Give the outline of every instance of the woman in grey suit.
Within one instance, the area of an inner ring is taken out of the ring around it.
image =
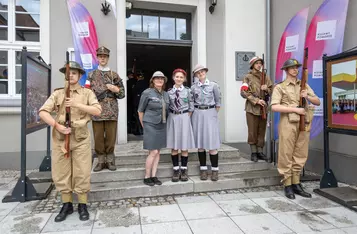
[[[162,72],[156,71],[150,80],[150,87],[143,92],[139,102],[138,113],[141,124],[143,127],[143,148],[149,150],[149,154],[146,163],[146,172],[144,180],[145,184],[150,186],[163,184],[161,182],[156,176],[157,169],[160,157],[160,151],[162,148],[166,148],[166,119],[168,115],[169,99],[168,93],[164,91],[167,78]]]

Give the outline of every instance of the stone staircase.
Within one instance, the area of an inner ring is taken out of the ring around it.
[[[172,171],[171,156],[171,151],[167,149],[162,149],[157,175],[163,183],[161,186],[148,186],[142,183],[145,173],[145,162],[147,155],[147,151],[142,149],[142,141],[134,141],[121,145],[117,145],[115,150],[117,169],[116,171],[110,171],[106,169],[99,172],[93,172],[93,169],[97,163],[97,158],[94,159],[91,177],[91,190],[89,196],[89,202],[100,201],[115,200],[129,198],[142,197],[163,196],[167,195],[214,191],[264,186],[280,185],[280,178],[274,165],[261,161],[255,163],[251,161],[235,148],[222,144],[219,153],[219,180],[213,183],[210,178],[206,181],[201,181],[199,177],[199,165],[197,151],[193,150],[189,152],[188,170],[189,180],[186,182],[171,182]],[[33,173],[29,176],[32,181],[41,182],[51,182],[51,172],[38,172]],[[209,154],[207,155],[207,164],[210,170]]]
[[[185,182],[171,182],[172,171],[171,156],[170,150],[166,149],[162,149],[157,175],[163,183],[161,186],[155,186],[151,187],[143,184],[143,180],[145,173],[145,162],[148,152],[142,149],[142,140],[121,145],[117,145],[115,150],[117,170],[115,171],[104,170],[99,172],[92,172],[91,179],[91,190],[89,198],[90,201],[101,201],[112,200],[136,197],[143,197],[160,196],[198,192],[204,192],[221,190],[263,186],[278,185],[280,178],[276,170],[272,165],[262,161],[255,163],[243,157],[239,151],[235,148],[222,144],[219,154],[219,179],[216,183],[210,180],[204,181],[199,180],[199,164],[196,150],[189,151],[188,169],[189,181]],[[210,165],[209,160],[209,155],[207,155],[207,165]],[[93,169],[97,163],[96,158],[93,163]]]

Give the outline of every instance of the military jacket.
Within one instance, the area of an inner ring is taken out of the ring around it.
[[[206,79],[204,83],[202,83],[199,81],[195,82],[191,87],[191,92],[193,97],[194,105],[203,106],[210,106],[215,105],[216,107],[220,107],[221,105],[221,94],[219,86],[216,82]]]
[[[143,121],[143,122],[147,122],[155,124],[160,124],[158,123],[166,122],[167,115],[168,115],[169,102],[169,97],[168,93],[164,91],[161,93],[154,88],[148,88],[143,92],[141,96],[140,101],[138,108],[138,112],[144,112]]]
[[[244,86],[248,86],[248,90],[241,89],[241,93],[240,93],[243,98],[247,99],[245,105],[245,111],[254,115],[261,115],[261,107],[257,102],[261,99],[265,101],[268,101],[268,97],[270,97],[272,93],[273,88],[273,84],[269,77],[267,75],[265,81],[266,79],[265,85],[267,85],[267,90],[264,91],[264,97],[261,93],[261,86],[264,84],[261,84],[261,78],[262,72],[258,71],[251,71],[244,77],[242,87]],[[268,106],[268,102],[266,107],[267,108]]]
[[[90,86],[93,91],[97,97],[102,107],[102,112],[100,116],[92,116],[93,121],[113,120],[117,122],[118,116],[118,112],[119,112],[117,99],[125,98],[125,89],[122,80],[117,73],[108,69],[100,70],[98,69],[93,71],[88,74],[88,79],[90,82]],[[106,84],[111,84],[117,86],[119,89],[119,93],[113,93],[107,88]]]
[[[182,85],[181,87],[177,88],[175,86],[171,89],[168,92],[170,100],[169,109],[173,110],[174,111],[184,111],[188,110],[189,112],[193,112],[194,108],[193,100],[192,96],[191,89]]]
[[[45,111],[49,113],[56,113],[56,122],[62,125],[66,124],[65,123],[66,109],[64,106],[66,94],[65,88],[60,88],[55,90],[42,106],[39,111]],[[87,124],[91,119],[91,115],[77,108],[72,107],[70,108],[71,120],[71,127],[77,140],[80,140],[80,138],[86,138],[89,133],[88,131]],[[72,101],[86,105],[93,106],[101,110],[101,106],[92,90],[82,87],[78,84],[70,86],[70,96],[73,100]],[[58,140],[64,140],[64,135],[60,133],[54,128],[54,131],[58,137]]]

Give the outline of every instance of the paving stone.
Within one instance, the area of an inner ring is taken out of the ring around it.
[[[51,214],[47,213],[45,214],[30,214],[20,215],[8,216],[1,221],[0,226],[1,233],[40,233],[41,231],[48,221],[51,215]]]
[[[135,225],[126,227],[125,226],[117,227],[105,228],[93,229],[92,234],[141,234],[141,229],[140,225]]]
[[[213,218],[226,217],[226,215],[223,211],[215,202],[211,201],[212,202],[199,203],[195,203],[179,204],[181,210],[187,220],[200,219]]]
[[[178,221],[182,221],[185,220],[185,219],[180,210],[178,206],[179,205],[163,205],[165,206],[151,207],[144,207],[140,208],[140,212],[141,224],[158,223]]]
[[[178,221],[180,222],[176,222],[158,223],[142,225],[142,233],[144,234],[161,233],[180,234],[190,234],[192,233],[188,225],[185,221]]]
[[[243,200],[223,201],[217,202],[218,205],[230,216],[244,215],[257,214],[267,213],[267,211],[249,199],[241,199]]]
[[[350,210],[344,207],[335,207],[333,208],[328,208],[315,210],[309,211],[313,214],[325,220],[330,223],[336,227],[341,228],[357,226],[357,213]]]
[[[140,224],[139,217],[139,212],[138,208],[119,208],[121,209],[107,210],[101,210],[97,212],[96,219],[93,228],[114,227],[125,226],[138,225]]]
[[[235,234],[244,234],[232,220],[227,217],[220,217],[218,218],[209,219],[195,220],[189,220],[188,223],[193,233],[198,234],[220,234],[224,233]]]
[[[292,202],[285,198],[281,197],[274,197],[270,198],[261,198],[253,199],[251,200],[260,206],[265,210],[271,213],[274,212],[283,212],[296,211],[303,210],[304,208]]]

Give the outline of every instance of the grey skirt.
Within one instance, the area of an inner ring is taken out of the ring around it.
[[[143,122],[144,127],[143,128],[143,148],[147,150],[159,150],[163,148],[166,148],[166,123],[152,124],[154,123]]]
[[[191,123],[191,119],[188,113],[178,114],[178,115],[171,113],[170,112],[167,122],[167,148],[171,149],[180,150],[185,150],[192,149],[196,148],[195,145],[192,126]]]
[[[200,149],[213,150],[219,150],[221,141],[220,138],[219,123],[218,118],[218,114],[215,108],[205,110],[195,109],[192,116],[192,124],[194,136],[196,147]]]

